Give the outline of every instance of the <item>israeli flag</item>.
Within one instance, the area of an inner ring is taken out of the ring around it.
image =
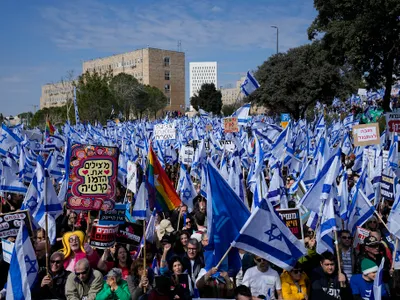
[[[398,183],[395,187],[395,192],[396,192],[395,196],[395,200],[392,207],[391,211],[388,217],[388,220],[387,225],[390,233],[393,234],[398,240],[400,237],[400,204],[399,206],[400,198],[400,186]]]
[[[373,283],[373,296],[375,300],[381,300],[382,298],[382,289],[386,289],[385,288],[383,281],[383,270],[384,266],[385,258],[382,258],[379,268]]]
[[[369,218],[374,215],[375,208],[370,202],[358,185],[357,187],[348,211],[348,229],[354,237],[355,231],[356,233],[357,226],[361,226],[368,221]]]
[[[242,228],[238,236],[232,244],[232,246],[252,253],[263,258],[280,267],[286,270],[291,270],[299,258],[305,255],[307,251],[302,242],[296,238],[277,213],[269,202],[263,199],[260,204],[260,206],[256,208]]]
[[[141,220],[146,220],[147,218],[147,212],[148,202],[149,198],[148,193],[146,186],[146,182],[144,181],[143,181],[136,196],[136,200],[132,211],[132,217],[134,217],[134,219]]]
[[[24,223],[22,223],[19,229],[12,255],[8,275],[6,300],[20,300],[31,299],[31,289],[36,280],[38,272],[38,264],[34,249],[28,233],[28,231]]]
[[[316,249],[317,253],[321,254],[326,251],[334,253],[334,242],[333,231],[337,231],[336,224],[335,214],[334,207],[334,202],[332,196],[326,200],[322,211],[321,222],[318,230],[316,235],[317,245]]]
[[[6,155],[6,154],[9,149],[22,142],[22,139],[4,124],[3,123],[1,128],[0,135],[0,154]]]
[[[238,119],[238,125],[246,125],[249,120],[249,112],[251,107],[251,103],[247,103],[241,107],[232,114],[232,117],[237,117]]]
[[[149,221],[145,232],[146,236],[146,241],[150,243],[154,243],[155,239],[156,223],[156,209],[154,209],[152,213]]]
[[[244,81],[241,85],[240,88],[242,93],[246,96],[248,96],[260,87],[260,86],[256,79],[252,76],[250,72],[247,72],[247,75]]]

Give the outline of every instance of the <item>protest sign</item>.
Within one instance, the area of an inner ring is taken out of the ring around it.
[[[354,239],[353,246],[353,247],[357,247],[358,245],[362,245],[364,241],[365,238],[369,236],[370,232],[370,231],[361,227],[357,226],[356,234]]]
[[[128,161],[127,166],[127,188],[136,194],[137,192],[137,166],[134,162],[130,161]]]
[[[374,149],[368,148],[363,150],[363,157],[362,155],[363,166],[366,165],[367,167],[368,177],[372,178],[374,169],[375,167],[375,156],[380,153],[375,153],[378,152]]]
[[[193,163],[194,156],[194,152],[195,152],[193,147],[191,146],[182,146],[179,157],[179,159],[182,163],[190,165]]]
[[[303,238],[302,223],[300,219],[300,213],[298,208],[294,208],[292,209],[277,209],[277,211],[282,219],[286,225],[296,237],[300,240],[304,239]]]
[[[226,150],[230,152],[234,152],[235,148],[235,146],[233,142],[234,141],[228,140],[221,140],[219,141],[221,146]]]
[[[12,254],[14,247],[14,243],[9,241],[5,239],[2,239],[3,258],[4,261],[8,263],[10,263],[12,255]]]
[[[118,231],[118,225],[103,225],[93,224],[90,237],[90,245],[97,248],[104,249],[111,247],[115,244],[117,231]]]
[[[387,128],[389,131],[390,132],[395,132],[400,133],[400,113],[387,113],[386,116],[386,120]]]
[[[27,228],[30,236],[32,235],[32,230],[31,223],[28,211],[27,210],[24,210],[20,211],[12,212],[4,214],[0,214],[0,238],[15,237],[17,236],[22,221],[24,221]]]
[[[119,151],[117,147],[110,147],[73,144],[71,151],[71,156],[67,200],[68,207],[75,210],[107,210],[113,208],[116,195],[116,189],[118,158]]]
[[[170,123],[171,124],[158,124],[154,126],[154,136],[155,140],[166,140],[175,139],[176,137],[176,130],[174,124]]]
[[[281,120],[280,125],[285,129],[287,127],[290,120],[290,114],[288,113],[281,113]]]
[[[121,224],[125,223],[125,217],[126,205],[124,204],[116,204],[113,209],[106,211],[100,211],[99,221],[99,225],[114,225]]]
[[[381,189],[381,196],[385,198],[387,200],[394,201],[394,178],[391,176],[382,173],[381,180],[381,185],[380,183]]]
[[[116,242],[126,244],[131,244],[137,246],[139,246],[141,239],[143,235],[143,225],[135,223],[130,223],[126,222],[126,223],[119,225]]]
[[[380,144],[379,124],[377,123],[372,123],[370,124],[354,125],[353,128],[354,146],[363,146],[376,144]]]
[[[227,133],[231,133],[238,132],[238,121],[237,117],[228,117],[223,119],[224,123],[224,132]]]

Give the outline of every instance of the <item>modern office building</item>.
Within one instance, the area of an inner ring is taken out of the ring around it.
[[[52,107],[62,106],[67,104],[68,99],[73,100],[73,89],[72,82],[66,81],[64,82],[50,83],[42,86],[42,95],[40,98],[40,109]]]
[[[114,76],[123,72],[134,76],[140,83],[156,87],[163,91],[168,100],[168,106],[164,109],[167,111],[180,111],[183,113],[185,109],[185,52],[172,51],[152,48],[145,48],[139,50],[86,61],[83,62],[83,73],[92,71],[105,72],[111,69]]]
[[[190,80],[189,78],[190,84],[190,98],[199,91],[201,87],[204,83],[213,83],[218,89],[217,74],[217,62],[190,62],[189,65],[190,72],[189,74]],[[193,110],[192,108],[191,106],[191,110]]]

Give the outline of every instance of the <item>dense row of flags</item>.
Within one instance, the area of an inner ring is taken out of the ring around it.
[[[318,244],[317,252],[334,251],[335,231],[347,227],[353,234],[358,226],[362,226],[376,211],[379,201],[380,180],[383,170],[383,150],[389,149],[386,165],[397,184],[398,168],[398,138],[396,134],[382,133],[380,145],[353,147],[351,129],[359,121],[352,115],[335,119],[328,125],[323,114],[317,114],[312,123],[305,120],[291,121],[285,129],[281,127],[277,119],[261,115],[249,117],[250,104],[246,104],[232,115],[238,118],[239,131],[235,133],[224,133],[224,121],[203,111],[199,117],[174,119],[167,118],[160,121],[110,122],[104,127],[99,124],[81,124],[76,109],[77,125],[67,123],[57,130],[48,122],[44,134],[38,129],[29,130],[19,126],[9,128],[3,124],[0,136],[1,174],[0,192],[19,193],[25,195],[22,208],[30,212],[33,228],[45,228],[45,217],[48,221],[48,236],[51,243],[55,243],[55,219],[61,214],[67,191],[70,156],[68,151],[73,143],[119,147],[118,182],[135,192],[135,204],[132,210],[127,212],[132,219],[147,220],[146,240],[152,241],[154,237],[155,212],[173,210],[182,202],[188,205],[190,212],[193,208],[193,200],[197,195],[195,184],[199,187],[201,195],[207,199],[207,217],[210,243],[208,249],[213,254],[210,262],[233,272],[241,266],[237,248],[244,249],[268,260],[285,269],[290,269],[305,252],[304,246],[285,225],[275,207],[286,208],[301,189],[305,194],[297,201],[297,206],[310,213],[309,224],[316,228]],[[26,296],[34,268],[27,266],[8,278],[14,293]],[[22,225],[17,239],[10,270],[15,268],[22,254],[31,258],[29,241],[26,237],[26,227]],[[400,224],[396,220],[400,214],[400,185],[394,184],[395,202],[388,221],[389,232],[400,239]],[[154,126],[160,123],[173,124],[176,130],[175,140],[154,140]],[[356,172],[361,177],[351,190],[348,189],[348,171],[342,163],[341,156],[354,153],[355,160],[350,172]],[[244,93],[251,93],[260,86],[249,72],[241,88]],[[188,145],[192,145],[194,150],[190,168],[183,162],[179,152]],[[165,171],[165,166],[180,163],[176,182],[171,182]],[[130,178],[132,164],[144,172],[144,179],[140,186],[137,177]],[[295,182],[287,191],[284,170]],[[372,163],[363,159],[365,150],[372,151]],[[20,276],[22,286],[14,288],[15,276]],[[253,193],[253,199],[247,199],[246,187]],[[228,150],[222,141],[228,141],[234,146]],[[53,183],[61,186],[57,195]]]

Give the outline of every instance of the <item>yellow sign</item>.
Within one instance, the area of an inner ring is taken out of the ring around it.
[[[237,117],[227,117],[229,118],[224,118],[224,132],[227,133],[232,133],[237,132],[239,131],[238,126],[238,121]]]

